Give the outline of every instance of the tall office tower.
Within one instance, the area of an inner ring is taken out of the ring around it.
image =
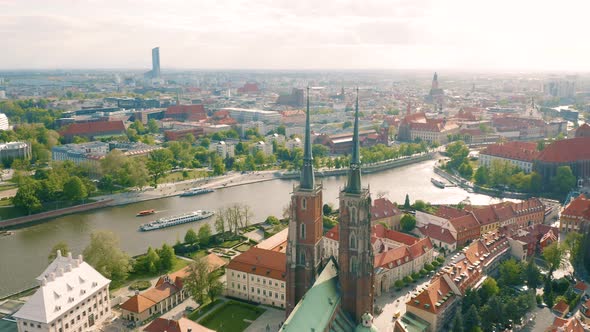
[[[152,70],[151,75],[152,73],[152,78],[160,78],[160,60],[159,47],[156,47],[152,49]]]

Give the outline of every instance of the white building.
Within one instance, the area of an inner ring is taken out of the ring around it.
[[[0,99],[6,99],[6,92],[4,90],[0,90]]]
[[[5,113],[0,113],[0,130],[9,130],[10,128],[9,121]],[[1,97],[0,99],[2,99]]]
[[[254,152],[261,151],[267,156],[273,154],[273,148],[272,144],[269,144],[262,141],[258,141],[254,146]]]
[[[112,316],[110,310],[109,286],[110,280],[104,277],[82,259],[81,255],[76,258],[72,258],[71,253],[64,258],[58,250],[56,258],[37,279],[40,285],[39,289],[28,300],[13,316],[17,320],[18,332],[31,332],[44,331],[53,332],[96,331],[101,323],[106,319]]]
[[[285,145],[288,150],[292,150],[296,148],[303,148],[303,142],[297,136],[296,138],[288,140],[285,144]]]
[[[226,269],[226,295],[254,302],[282,308],[285,308],[286,274],[286,254],[283,252],[253,247],[231,260]]]
[[[28,159],[31,157],[31,147],[28,143],[22,142],[9,142],[0,144],[0,160]]]
[[[234,108],[223,108],[222,110],[228,111],[231,117],[240,123],[244,123],[252,121],[262,121],[264,122],[279,123],[282,117],[281,114],[275,111],[269,111],[252,109]]]
[[[290,137],[293,135],[297,135],[303,137],[305,132],[305,127],[295,127],[287,126],[285,129],[285,135],[286,137]]]
[[[235,146],[224,141],[221,141],[217,142],[212,142],[210,145],[209,150],[211,151],[215,151],[217,155],[221,156],[222,158],[229,157],[234,157],[235,153]]]

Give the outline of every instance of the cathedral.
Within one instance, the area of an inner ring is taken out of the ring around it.
[[[333,257],[322,260],[323,213],[322,184],[316,183],[314,175],[311,138],[308,87],[304,152],[304,157],[299,186],[295,187],[291,197],[289,230],[287,243],[286,278],[286,320],[280,331],[377,331],[372,323],[374,298],[373,283],[374,279],[370,216],[371,199],[369,189],[362,186],[359,138],[359,107],[357,91],[353,140],[350,165],[347,182],[339,195],[339,227],[340,231],[338,261]]]

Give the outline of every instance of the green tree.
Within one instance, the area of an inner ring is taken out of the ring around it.
[[[148,131],[151,133],[155,134],[159,132],[159,127],[157,121],[153,119],[149,119],[147,123]]]
[[[112,175],[108,174],[104,175],[99,181],[98,186],[100,189],[111,193],[112,195],[114,188],[115,190],[115,181]]]
[[[218,278],[216,273],[209,273],[208,276],[207,294],[211,302],[212,301],[213,302],[218,296],[222,294],[223,290],[223,284]]]
[[[76,176],[72,176],[69,180],[64,183],[63,190],[65,198],[71,201],[76,201],[80,200],[85,199],[88,195],[86,188],[84,184],[80,178]]]
[[[91,234],[91,240],[88,246],[84,249],[83,254],[86,262],[96,269],[100,273],[107,278],[111,279],[115,285],[119,284],[126,279],[131,268],[129,256],[122,251],[119,247],[119,241],[117,237],[114,233],[105,231],[98,231]]]
[[[265,223],[272,225],[276,225],[280,223],[280,222],[277,217],[273,216],[268,216],[265,221]]]
[[[155,189],[157,187],[158,180],[168,171],[171,170],[172,166],[173,155],[171,151],[167,149],[160,149],[151,152],[148,159],[146,166],[150,176],[152,177],[152,183]]]
[[[187,277],[183,281],[183,285],[194,300],[199,303],[203,303],[204,297],[207,291],[209,278],[208,277],[209,271],[207,262],[204,258],[199,258],[193,262],[188,265],[188,273]]]
[[[454,318],[453,319],[451,332],[462,332],[464,331],[463,327],[463,323],[462,316],[460,310],[456,310]]]
[[[190,244],[194,244],[198,242],[199,240],[199,239],[195,231],[191,228],[186,233],[184,237],[184,242]]]
[[[481,287],[479,291],[479,296],[481,300],[484,304],[488,299],[499,294],[500,290],[495,279],[491,277],[488,276],[484,282],[483,282]]]
[[[352,126],[352,122],[350,121],[345,121],[342,125],[342,129],[346,129]]]
[[[145,267],[145,271],[154,274],[160,270],[161,263],[160,258],[156,251],[151,247],[149,247],[146,255],[145,262],[146,266]]]
[[[479,314],[475,305],[473,303],[469,308],[464,317],[464,330],[469,332],[480,326],[481,322],[480,319]]]
[[[201,244],[207,245],[209,242],[211,235],[211,227],[208,225],[210,224],[203,224],[199,229],[198,234],[199,240]]]
[[[165,271],[170,271],[174,265],[176,258],[174,250],[175,249],[165,243],[159,251],[160,262],[161,264],[161,269]]]
[[[576,184],[576,178],[569,166],[559,166],[556,171],[556,175],[551,179],[551,185],[555,193],[562,195],[566,195]]]
[[[203,148],[209,149],[210,143],[210,139],[206,137],[205,137],[200,140],[200,146],[205,147]]]
[[[401,227],[403,231],[408,232],[412,231],[415,228],[416,224],[416,219],[413,215],[407,214],[406,214],[401,218],[400,223]]]
[[[547,276],[547,280],[551,280],[553,272],[563,266],[564,260],[564,251],[562,246],[558,242],[554,242],[544,248],[542,255],[549,267],[549,272]]]
[[[521,277],[522,272],[520,264],[513,259],[509,259],[501,263],[499,267],[499,272],[500,276],[499,280],[502,285],[520,285],[523,281]]]
[[[40,186],[39,182],[27,178],[20,184],[16,195],[12,198],[12,202],[15,207],[25,210],[28,214],[40,211],[42,207],[41,201],[37,195],[40,191]]]
[[[48,260],[51,262],[57,257],[57,253],[58,249],[60,251],[62,256],[67,256],[67,255],[70,251],[69,247],[67,243],[63,241],[59,242],[53,246],[48,256]]]
[[[412,208],[418,211],[425,211],[429,208],[429,204],[425,202],[422,200],[416,200],[413,205]]]
[[[404,209],[410,209],[411,206],[409,196],[407,193],[405,198],[404,205]]]
[[[584,235],[580,233],[576,232],[568,232],[564,241],[565,247],[569,253],[569,259],[572,265],[575,269],[579,271],[579,270],[583,265],[583,259],[582,244]]]
[[[323,213],[324,215],[328,215],[332,214],[333,210],[332,206],[331,205],[326,203],[326,204],[323,205],[322,210],[323,208]]]
[[[527,286],[534,289],[538,287],[541,283],[541,273],[539,269],[535,263],[533,259],[526,264],[524,271],[523,269],[524,278],[527,282]]]

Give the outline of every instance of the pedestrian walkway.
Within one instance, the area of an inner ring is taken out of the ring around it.
[[[250,326],[243,331],[245,332],[257,332],[278,331],[281,323],[285,322],[285,311],[270,307],[263,306],[266,310],[263,314],[256,319]]]

